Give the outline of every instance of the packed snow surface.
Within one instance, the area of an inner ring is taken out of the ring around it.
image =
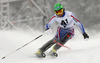
[[[44,34],[42,33],[44,32],[35,31],[31,32],[25,31],[13,31],[15,30],[7,31],[1,30],[0,33],[0,58],[4,57],[5,56],[14,51],[25,44],[29,42],[40,35],[42,34],[44,35],[21,49],[12,54],[8,56],[4,59],[0,59],[0,63],[100,63],[100,33],[97,33],[97,35],[90,33],[89,34],[90,37],[88,41],[85,41],[83,38],[82,33],[81,35],[78,31],[76,34],[73,38],[73,39],[70,40],[64,45],[69,47],[72,49],[68,50],[69,49],[62,47],[57,53],[60,55],[56,58],[53,58],[53,57],[49,55],[49,51],[53,48],[52,47],[48,50],[45,52],[47,56],[45,57],[47,58],[39,58],[35,56],[35,53],[41,46],[54,37],[54,34],[53,33],[49,34]]]

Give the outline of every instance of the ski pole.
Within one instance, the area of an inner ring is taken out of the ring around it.
[[[20,47],[14,51],[3,57],[1,58],[4,59],[14,53],[27,45],[31,43],[42,36],[44,35],[42,34],[40,35],[34,39],[24,45]]]

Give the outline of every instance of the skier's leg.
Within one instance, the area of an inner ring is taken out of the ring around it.
[[[63,45],[70,39],[74,36],[74,29],[69,30],[71,29],[67,30],[69,29],[61,29],[59,34],[60,36],[60,40],[58,42]],[[58,49],[62,47],[63,46],[61,46],[57,44],[52,48],[57,51]]]
[[[63,45],[70,39],[71,35],[69,34],[65,35],[65,36],[62,40],[56,41]],[[56,53],[58,49],[60,49],[62,46],[58,44],[56,44],[50,52],[50,54]]]
[[[69,34],[67,34],[62,40],[58,41],[59,43],[63,45],[70,39],[71,35]],[[52,48],[56,50],[56,51],[62,47],[61,45],[57,44]]]
[[[52,42],[56,39],[55,37],[49,41],[40,48],[36,53],[37,56],[41,56],[45,55],[44,56],[46,55],[43,53],[53,45],[56,43]],[[42,55],[42,54],[43,54],[43,55]]]
[[[42,52],[44,52],[48,49],[54,44],[53,40],[48,41],[46,44],[44,44],[39,50]]]
[[[50,52],[50,54],[56,57],[58,56],[56,52],[58,52],[56,51],[62,47],[61,44],[62,46],[63,45],[70,39],[74,36],[74,29],[66,29],[61,28],[57,29],[60,30],[56,32],[58,32],[57,37],[58,35],[58,41],[55,42],[59,42],[61,45],[58,44],[56,44]]]

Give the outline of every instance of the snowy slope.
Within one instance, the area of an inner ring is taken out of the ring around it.
[[[90,33],[91,38],[90,36],[90,40],[86,41],[84,41],[83,36],[78,34],[77,32],[75,36],[75,37],[67,43],[65,45],[71,48],[71,50],[69,50],[66,48],[62,47],[58,52],[59,56],[56,58],[52,58],[48,53],[51,49],[51,47],[48,51],[44,52],[47,54],[47,57],[42,59],[43,58],[37,58],[34,54],[38,49],[40,47],[45,43],[52,38],[53,38],[54,34],[50,35],[52,34],[45,35],[40,38],[39,39],[35,41],[23,48],[11,55],[5,58],[4,60],[0,59],[0,63],[100,63],[100,38],[99,40],[100,36],[100,32],[98,35],[91,35]],[[6,55],[10,53],[20,47],[28,42],[29,42],[41,34],[43,33],[36,31],[35,31],[32,33],[25,31],[27,32],[21,31],[0,31],[0,58],[1,58]]]

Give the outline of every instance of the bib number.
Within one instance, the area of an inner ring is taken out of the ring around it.
[[[68,20],[66,19],[61,21],[61,25],[65,26],[64,27],[64,29],[67,25],[68,23]]]

